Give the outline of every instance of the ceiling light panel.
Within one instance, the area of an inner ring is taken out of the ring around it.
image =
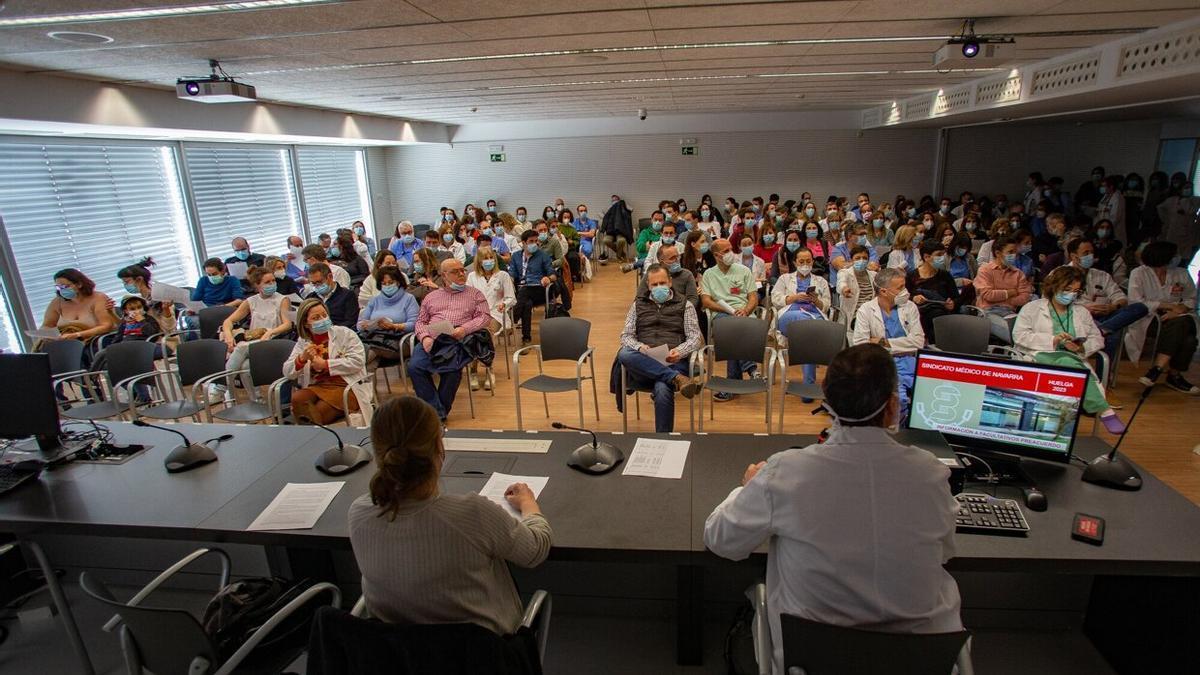
[[[11,27],[46,26],[74,23],[84,23],[154,19],[176,17],[187,17],[228,12],[238,12],[337,3],[346,0],[248,0],[241,2],[220,2],[151,8],[137,8],[113,10],[29,16],[6,17],[0,18],[0,28]]]

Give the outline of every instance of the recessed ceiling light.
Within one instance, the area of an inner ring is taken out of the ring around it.
[[[71,31],[55,31],[47,33],[47,36],[53,39],[74,44],[89,45],[107,44],[115,41],[111,37],[94,33]]]
[[[220,2],[152,8],[137,8],[61,14],[26,16],[0,19],[0,27],[14,27],[125,20],[146,19],[201,15],[214,13],[271,9],[293,6],[324,4],[345,1],[343,0],[249,0],[238,2]]]

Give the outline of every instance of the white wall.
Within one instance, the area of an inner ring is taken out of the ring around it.
[[[497,199],[501,211],[525,205],[532,217],[540,216],[541,207],[561,195],[572,208],[580,202],[587,203],[598,218],[614,193],[625,197],[637,216],[646,216],[661,198],[685,196],[690,205],[698,205],[702,193],[710,193],[719,205],[728,195],[743,200],[777,191],[786,198],[798,198],[805,189],[821,200],[831,193],[846,194],[867,191],[878,198],[926,192],[930,187],[937,131],[926,129],[890,129],[869,131],[831,130],[688,134],[699,141],[699,156],[681,156],[679,134],[501,141],[507,162],[489,163],[487,142],[386,148],[393,218],[423,223],[435,220],[439,206],[448,205],[460,210],[467,201],[481,205],[489,197]]]
[[[989,194],[1005,193],[1012,199],[1025,194],[1024,180],[1031,171],[1041,171],[1044,177],[1061,176],[1072,193],[1089,177],[1093,166],[1103,166],[1110,173],[1138,172],[1146,179],[1153,170],[1163,124],[1155,119],[1101,123],[1000,124],[949,129],[944,180],[944,194],[954,196],[966,189]]]
[[[387,163],[387,155],[385,149],[381,147],[364,148],[373,223],[376,234],[374,238],[386,240],[393,234],[396,221],[392,217],[389,173]]]

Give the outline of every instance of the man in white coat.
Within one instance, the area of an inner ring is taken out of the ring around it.
[[[825,405],[835,420],[827,442],[780,452],[746,470],[741,483],[708,517],[704,533],[706,546],[716,554],[736,561],[746,558],[766,541],[768,545],[766,585],[774,674],[784,673],[780,613],[787,613],[813,621],[842,626],[869,626],[871,630],[901,633],[935,633],[961,630],[960,597],[956,582],[942,566],[954,553],[955,518],[958,508],[948,486],[949,470],[929,452],[895,442],[886,430],[899,419],[896,372],[888,352],[870,343],[842,350],[828,366],[824,379]]]
[[[900,401],[900,420],[902,425],[907,418],[915,376],[915,353],[925,346],[925,338],[917,305],[910,301],[903,270],[888,268],[879,272],[874,279],[876,298],[858,307],[851,342],[852,346],[867,343],[880,344],[892,354],[898,374],[898,393]]]

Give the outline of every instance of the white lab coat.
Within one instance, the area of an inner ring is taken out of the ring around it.
[[[357,334],[351,329],[336,325],[331,327],[329,335],[329,374],[342,377],[347,383],[352,383],[351,388],[359,404],[361,420],[349,419],[354,426],[368,426],[373,416],[372,398],[373,394],[371,385],[365,381],[368,374],[366,368],[365,349]],[[295,361],[312,342],[301,337],[283,365],[283,375],[297,383],[301,389],[312,383],[311,363],[306,363],[302,369],[296,370]]]
[[[1019,312],[1012,331],[1014,344],[1022,351],[1030,355],[1039,352],[1052,352],[1057,350],[1052,339],[1057,332],[1051,312],[1052,308],[1049,298],[1041,298],[1025,304]],[[1077,301],[1070,308],[1075,336],[1085,338],[1083,357],[1090,357],[1104,347],[1104,337],[1089,312]]]
[[[1177,244],[1182,255],[1189,256],[1200,242],[1200,197],[1184,197],[1176,195],[1167,198],[1157,206],[1157,212],[1163,224],[1161,238]]]
[[[473,271],[468,275],[467,284],[481,291],[488,301],[490,317],[502,326],[506,325],[505,317],[508,308],[514,307],[516,302],[514,285],[510,275],[502,270],[496,270],[489,279]],[[504,311],[497,309],[502,302],[505,307]]]
[[[797,274],[793,272],[782,275],[778,278],[770,294],[770,301],[775,311],[771,328],[780,344],[786,346],[786,338],[776,330],[775,325],[779,316],[784,313],[789,305],[785,302],[786,296],[796,293]],[[831,294],[829,284],[823,277],[810,273],[810,292],[815,293],[821,305],[821,312],[823,316],[827,316],[831,301]]]
[[[839,306],[842,311],[843,320],[848,328],[858,309],[858,296],[860,288],[852,266],[838,270],[836,289],[839,296]],[[867,273],[870,283],[873,285],[877,272],[869,269]],[[850,297],[846,297],[844,293],[848,288],[851,292]]]
[[[916,304],[910,301],[898,308],[899,319],[906,333],[906,337],[888,338],[891,354],[908,354],[925,347],[925,337],[920,320],[919,310]],[[851,342],[852,346],[868,342],[872,338],[883,338],[887,336],[881,309],[876,298],[858,308]]]
[[[650,243],[648,248],[646,261],[646,265],[654,264],[658,262],[657,254],[662,244],[661,240]],[[681,241],[677,240],[674,244],[681,257],[685,251],[685,244]]]
[[[1146,305],[1152,315],[1162,303],[1181,303],[1189,307],[1194,307],[1196,300],[1196,287],[1185,268],[1168,268],[1164,284],[1160,283],[1152,268],[1143,265],[1134,269],[1130,275],[1129,288],[1129,302],[1140,302]],[[1146,338],[1151,317],[1148,316],[1129,326],[1126,333],[1125,347],[1130,359],[1135,363],[1139,361]]]
[[[1126,228],[1126,209],[1124,196],[1118,192],[1105,194],[1098,203],[1092,224],[1096,224],[1105,219],[1110,220],[1113,225],[1114,236],[1127,244],[1130,240]]]
[[[1079,304],[1114,304],[1122,300],[1127,300],[1127,296],[1117,283],[1113,276],[1102,270],[1093,267],[1086,270],[1086,277],[1084,286],[1078,299]],[[1072,262],[1070,266],[1081,269]]]
[[[768,542],[766,587],[773,652],[773,672],[782,675],[783,652],[779,616],[784,612],[822,623],[901,633],[935,633],[961,630],[960,597],[956,582],[942,565],[954,555],[955,518],[958,506],[948,487],[949,469],[927,451],[897,443],[884,429],[876,427],[834,427],[826,443],[791,449],[772,455],[763,469],[743,488],[736,488],[707,518],[704,534],[706,546],[717,555],[734,560],[744,559]]]
[[[903,270],[905,273],[913,271],[908,264],[908,252],[894,248],[889,254],[885,267]],[[921,257],[918,251],[910,249],[912,253],[912,258],[915,265],[919,265],[921,261]]]

